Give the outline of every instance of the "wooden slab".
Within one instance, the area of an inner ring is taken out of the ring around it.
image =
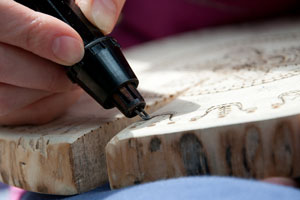
[[[72,107],[64,116],[57,120],[48,124],[40,126],[26,126],[10,127],[4,126],[0,127],[0,181],[4,183],[31,191],[50,194],[70,195],[85,192],[95,188],[108,181],[105,158],[105,146],[110,139],[117,133],[140,118],[126,119],[116,109],[110,110],[104,110],[88,96],[84,95],[77,104]],[[152,80],[156,80],[158,70],[149,71],[149,63],[142,61],[131,59],[132,67],[140,79],[140,90],[147,102],[146,110],[150,113],[166,104],[180,94],[184,87],[183,86],[173,87],[172,91],[163,89],[162,85],[166,82],[157,82],[153,84]]]
[[[109,142],[106,148],[106,156],[110,183],[112,188],[117,188],[144,182],[174,177],[206,174],[235,176],[260,179],[271,176],[280,176],[295,177],[300,176],[300,44],[300,20],[287,20],[282,22],[277,21],[273,23],[250,26],[237,26],[191,33],[144,46],[133,50],[129,53],[138,57],[140,62],[151,63],[150,68],[157,71],[157,78],[149,81],[155,84],[165,82],[162,88],[172,94],[172,88],[180,86],[186,89],[172,102],[155,112],[151,120],[137,122],[122,131]]]
[[[117,110],[104,110],[93,100],[85,94],[77,104],[72,107],[66,115],[59,119],[46,125],[36,126],[0,127],[0,181],[4,183],[31,191],[50,194],[68,195],[80,193],[88,191],[107,182],[108,181],[106,168],[104,148],[108,141],[118,132],[139,118],[128,119],[123,117]],[[158,98],[149,98],[149,112],[159,107],[172,99],[161,96]]]

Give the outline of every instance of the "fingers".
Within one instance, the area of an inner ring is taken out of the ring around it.
[[[72,65],[81,60],[84,53],[83,43],[79,35],[69,26],[56,18],[40,13],[34,11],[11,0],[0,0],[0,100],[0,125],[38,124],[45,123],[54,119],[59,116],[80,97],[81,90],[75,90],[75,85],[70,82],[66,76],[63,68],[57,64],[68,65]]]
[[[34,103],[9,114],[4,116],[0,117],[0,124],[5,125],[19,125],[32,124],[30,125],[43,124],[49,122],[55,119],[64,113],[71,105],[77,101],[80,96],[82,92],[81,90],[76,90],[67,93],[63,93],[53,94],[53,95],[40,100]]]
[[[123,6],[125,2],[125,0],[75,0],[76,4],[80,7],[82,11],[89,20],[90,21],[100,29],[104,34],[108,34],[111,32],[117,21]]]
[[[42,57],[64,65],[70,65],[74,64],[82,59],[84,52],[83,42],[77,32],[61,21],[53,17],[34,11],[11,0],[0,1],[0,42],[10,44],[22,48]]]
[[[0,82],[21,87],[47,91],[54,93],[55,92],[62,92],[67,91],[75,87],[76,85],[72,83],[68,78],[64,69],[60,66],[52,62],[45,59],[39,57],[31,53],[19,48],[4,44],[0,43]]]
[[[49,95],[51,93],[38,90],[27,89],[25,88],[17,87],[10,85],[0,83],[0,116],[2,116],[7,115],[7,114],[23,107]]]
[[[295,180],[291,178],[281,177],[272,177],[264,179],[261,181],[265,182],[275,184],[287,186],[293,187],[300,188],[300,183]]]

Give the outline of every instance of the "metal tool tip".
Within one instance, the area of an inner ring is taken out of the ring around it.
[[[150,115],[146,112],[145,113],[144,109],[140,108],[139,110],[135,110],[135,113],[140,116],[143,120],[147,120],[151,119]]]

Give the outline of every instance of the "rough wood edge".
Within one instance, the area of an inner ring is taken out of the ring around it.
[[[99,120],[99,127],[92,131],[90,131],[79,137],[73,143],[61,143],[51,144],[48,133],[46,137],[38,134],[38,127],[36,133],[26,135],[21,137],[12,135],[4,139],[0,139],[0,181],[9,185],[21,188],[29,191],[48,194],[67,195],[72,195],[88,191],[95,188],[108,181],[106,166],[106,162],[104,150],[106,144],[114,135],[130,124],[140,119],[137,117],[130,119],[124,118],[120,118],[105,124],[101,124]],[[163,98],[146,107],[146,110],[151,113],[165,105],[174,99],[174,94]]]
[[[159,135],[144,137],[131,138],[119,141],[116,136],[106,145],[106,153],[108,173],[111,188],[118,188],[135,184],[157,180],[183,176],[203,175],[208,174],[212,175],[233,176],[259,179],[272,176],[280,176],[295,177],[300,176],[300,126],[299,119],[300,115],[290,117],[238,124],[221,127]]]
[[[109,140],[119,132],[131,124],[141,119],[139,117],[131,118],[131,119],[123,117],[107,123],[100,126],[97,129],[85,134],[81,137],[78,138],[75,142],[71,144],[71,161],[72,171],[77,191],[77,193],[82,193],[88,191],[108,182],[105,153],[105,147]],[[147,105],[145,109],[149,114],[164,106],[171,101],[175,99],[179,94],[177,95],[171,95],[164,97],[159,101],[157,101],[150,105]],[[85,156],[88,154],[90,156]]]

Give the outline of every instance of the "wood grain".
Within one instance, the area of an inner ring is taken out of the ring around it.
[[[156,49],[158,54],[167,49],[175,48],[165,58],[156,62],[153,68],[162,68],[173,75],[165,78],[170,80],[177,75],[183,77],[177,80],[173,79],[172,86],[189,84],[188,88],[172,102],[152,114],[153,118],[148,121],[136,122],[119,133],[106,145],[106,155],[110,184],[112,188],[118,188],[139,183],[182,176],[207,175],[233,176],[259,179],[274,176],[296,177],[300,176],[300,130],[299,122],[300,112],[300,89],[299,85],[300,77],[300,44],[296,38],[300,37],[298,28],[299,20],[291,22],[276,22],[250,27],[230,27],[203,32],[196,32],[166,40],[162,48],[158,43],[138,49],[145,54],[150,54]],[[177,50],[176,45],[182,45],[183,49]]]
[[[147,110],[154,117],[148,121],[141,121],[137,118],[129,119],[125,118],[116,110],[105,110],[86,95],[62,117],[48,124],[38,126],[0,127],[0,181],[15,186],[31,191],[43,193],[67,195],[80,193],[93,189],[107,181],[109,176],[111,186],[115,188],[158,179],[187,175],[210,174],[229,175],[260,178],[274,175],[299,176],[299,129],[300,85],[300,31],[299,20],[286,20],[251,26],[225,27],[220,29],[199,31],[147,44],[127,51],[126,55],[140,81],[139,89],[147,101]]]
[[[105,158],[105,146],[110,139],[118,132],[139,118],[128,119],[121,116],[117,110],[104,110],[89,97],[83,96],[79,103],[72,107],[66,115],[59,119],[46,125],[36,126],[0,127],[0,181],[4,183],[31,191],[48,194],[70,195],[85,192],[100,186],[108,181]],[[147,109],[150,112],[168,102],[172,97],[167,98],[161,97],[159,102],[156,97]]]
[[[118,188],[139,183],[182,176],[207,175],[235,176],[239,177],[260,179],[273,176],[296,177],[300,176],[300,125],[299,115],[284,118],[212,128],[175,132],[143,137],[133,137],[123,140],[118,140],[116,136],[106,147],[109,177],[112,188]]]

